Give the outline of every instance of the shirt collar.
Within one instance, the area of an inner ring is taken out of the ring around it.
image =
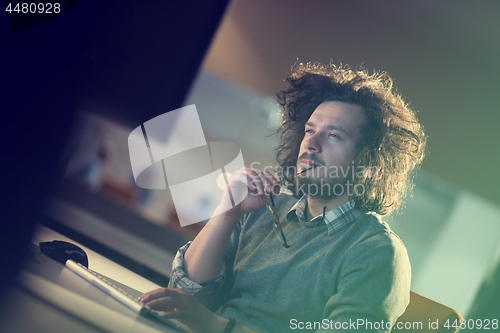
[[[328,235],[332,235],[337,231],[355,222],[362,214],[354,208],[354,201],[348,201],[348,202],[336,208],[325,213],[325,221],[328,231]],[[305,212],[307,208],[307,196],[305,195],[300,198],[288,212],[286,215],[287,220],[292,220],[296,216],[300,221],[305,221]],[[322,217],[321,216],[317,216],[310,221],[312,222]]]

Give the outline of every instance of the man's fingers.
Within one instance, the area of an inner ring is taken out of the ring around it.
[[[174,308],[178,309],[186,308],[186,304],[192,296],[183,290],[178,288],[173,289],[171,288],[167,288],[163,289],[159,289],[150,299],[144,299],[144,303],[154,309],[159,310],[165,311],[170,310]]]
[[[228,182],[231,184],[231,191],[237,191],[241,189],[246,188],[254,195],[262,195],[262,188],[263,186],[260,180],[253,178],[246,173],[233,174]],[[232,193],[234,198],[235,193]]]
[[[259,170],[249,169],[247,169],[246,172],[248,176],[251,180],[250,186],[249,187],[257,191],[259,195],[263,195],[267,193],[265,192],[270,192],[272,187],[272,182],[265,173]]]
[[[278,185],[280,184],[276,178],[269,172],[264,170],[264,171],[261,172],[266,175],[266,176],[273,185]]]
[[[278,195],[280,191],[281,185],[271,173],[267,171],[262,171],[245,167],[236,171],[229,179],[231,194],[234,199],[236,190],[236,192],[244,187],[248,192],[249,195],[260,198],[263,204],[269,204],[270,200],[269,195],[270,192],[274,196]]]
[[[257,195],[264,195],[264,185],[261,179],[256,171],[248,168],[243,169],[245,170],[240,170],[231,177],[230,183],[235,184],[234,182],[240,182],[245,185],[249,189],[252,194]]]
[[[182,289],[172,288],[159,288],[146,293],[139,297],[138,300],[146,304],[146,303],[159,298],[169,296],[175,297],[179,297],[180,295],[185,293]]]
[[[148,292],[139,297],[138,300],[144,303],[145,303],[153,299],[164,296],[167,289],[165,288],[159,288],[161,289],[156,289]]]
[[[249,176],[248,181],[249,189],[258,195],[263,195],[264,193],[264,185],[260,179],[258,178],[250,178]]]
[[[183,308],[184,303],[179,297],[173,296],[167,296],[163,297],[157,298],[146,303],[145,304],[153,309],[160,311],[171,311],[172,309],[176,309]]]
[[[268,193],[272,193],[275,194],[279,193],[281,187],[281,183],[277,181],[275,177],[270,173],[267,171],[262,171],[262,173],[261,177],[265,177],[266,181],[265,185],[269,186],[265,188]]]
[[[263,190],[267,193],[271,192],[272,188],[272,183],[268,178],[263,172],[257,173],[262,185]]]
[[[207,308],[200,303],[192,296],[187,292],[180,288],[161,288],[144,294],[141,299],[148,301],[144,303],[155,310],[160,311],[160,315],[166,318],[176,319],[182,322],[190,328],[192,332],[196,332],[200,333],[206,331],[206,324],[216,320],[217,316]]]

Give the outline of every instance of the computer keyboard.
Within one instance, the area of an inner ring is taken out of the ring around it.
[[[137,313],[146,317],[160,322],[182,333],[189,333],[189,331],[172,321],[162,316],[160,312],[150,308],[150,307],[139,301],[122,289],[116,286],[99,274],[72,260],[68,260],[66,263],[66,267],[98,288],[105,293],[117,300]]]

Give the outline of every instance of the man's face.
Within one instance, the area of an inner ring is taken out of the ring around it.
[[[297,163],[297,185],[311,196],[319,196],[332,197],[340,195],[342,186],[346,185],[347,179],[351,179],[354,168],[355,148],[361,126],[365,123],[365,115],[361,106],[337,101],[325,101],[317,107],[305,125],[305,135],[300,147]],[[341,193],[347,193],[346,189]]]

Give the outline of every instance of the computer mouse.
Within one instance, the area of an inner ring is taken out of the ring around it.
[[[51,242],[40,242],[39,245],[41,252],[51,258],[63,264],[65,264],[67,260],[73,260],[78,263],[79,263],[88,268],[88,260],[87,255],[83,249],[76,245],[65,241],[55,240]]]

